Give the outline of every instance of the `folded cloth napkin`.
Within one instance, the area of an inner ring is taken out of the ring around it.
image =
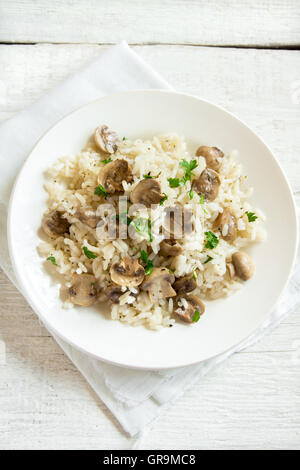
[[[1,165],[0,184],[0,265],[11,280],[18,288],[8,255],[6,232],[6,215],[8,201],[14,179],[24,160],[38,138],[52,125],[66,114],[83,104],[107,94],[123,90],[156,88],[165,89],[171,87],[123,42],[107,50],[85,68],[68,79],[34,104],[0,126],[0,161]],[[97,394],[119,421],[125,430],[132,436],[137,435],[165,410],[167,406],[214,366],[223,361],[233,353],[252,344],[278,324],[296,305],[299,300],[300,276],[300,262],[283,296],[275,309],[258,331],[237,347],[214,358],[189,367],[161,372],[141,371],[132,370],[110,365],[94,359],[75,349],[57,336],[53,335],[57,342],[80,371]]]

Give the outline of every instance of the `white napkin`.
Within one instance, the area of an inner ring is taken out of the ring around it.
[[[11,280],[17,285],[8,255],[6,235],[6,211],[11,188],[16,175],[26,157],[36,141],[47,129],[63,116],[81,105],[104,95],[118,91],[134,89],[172,88],[124,43],[109,49],[81,71],[69,78],[34,104],[0,126],[0,265]],[[80,371],[97,394],[119,421],[123,427],[131,436],[137,435],[159,415],[164,411],[167,406],[214,366],[224,360],[234,352],[243,349],[256,341],[278,324],[296,305],[299,300],[300,276],[300,265],[299,265],[277,307],[258,331],[237,347],[213,359],[189,367],[161,372],[139,371],[113,366],[91,358],[80,352],[53,334],[57,342]]]

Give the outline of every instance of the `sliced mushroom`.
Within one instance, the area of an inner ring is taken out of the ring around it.
[[[107,192],[107,193],[112,194],[116,192],[124,192],[122,182],[125,181],[129,183],[133,181],[132,171],[130,166],[126,160],[122,159],[117,159],[105,165],[100,171],[98,178],[98,183],[102,185]]]
[[[217,229],[221,232],[222,236],[223,239],[229,242],[233,241],[236,238],[237,234],[237,220],[235,216],[227,209],[224,209],[222,213],[219,214],[215,222],[215,225]]]
[[[95,276],[88,274],[76,274],[76,272],[73,276],[73,283],[69,290],[69,298],[72,303],[83,306],[88,306],[94,303],[97,299],[98,291]]]
[[[192,189],[198,193],[198,194],[202,193],[206,201],[211,201],[215,200],[218,195],[221,182],[218,173],[212,169],[206,168],[201,174],[199,178],[193,180],[192,185]]]
[[[188,275],[179,278],[175,281],[172,287],[174,288],[178,295],[179,294],[183,294],[188,293],[192,291],[197,287],[197,283],[193,277],[192,275]]]
[[[235,270],[237,276],[244,281],[248,280],[253,276],[254,270],[254,264],[252,260],[248,254],[240,251],[235,253],[232,256],[232,262],[234,266]]]
[[[155,179],[144,179],[139,182],[131,192],[130,197],[131,202],[135,204],[142,204],[147,207],[151,207],[152,204],[159,204],[163,196],[161,193],[161,186],[159,182]]]
[[[127,291],[123,292],[122,287],[115,284],[112,284],[106,288],[105,293],[107,296],[113,303],[118,304],[119,304],[120,298],[120,297]],[[137,293],[135,293],[131,292],[130,295],[134,297],[137,297],[139,292],[137,290]]]
[[[45,233],[51,238],[56,238],[68,232],[69,232],[70,223],[68,222],[66,218],[63,217],[61,212],[54,210],[44,218],[44,220],[42,224],[42,227]]]
[[[146,278],[141,286],[143,290],[147,291],[151,302],[154,303],[161,299],[172,297],[176,295],[176,291],[172,287],[173,282],[175,281],[175,276],[167,268],[163,267],[154,267],[152,273]]]
[[[75,215],[81,222],[87,225],[92,228],[96,228],[101,218],[100,217],[96,215],[96,213],[93,209],[86,207],[87,208],[82,208],[78,209]]]
[[[96,146],[102,151],[106,153],[113,154],[117,149],[117,145],[120,140],[116,132],[112,130],[107,126],[106,125],[102,125],[102,126],[97,127],[94,133],[94,138]]]
[[[179,203],[174,206],[165,208],[164,212],[165,214],[162,225],[164,231],[167,236],[171,239],[181,239],[186,235],[191,233],[193,229],[192,218],[193,214],[191,210],[180,205]]]
[[[159,254],[163,256],[176,256],[180,255],[183,251],[182,247],[180,245],[176,240],[170,239],[164,239],[160,244],[160,250]]]
[[[191,294],[192,295],[185,295],[179,296],[177,300],[177,305],[179,301],[181,304],[175,311],[175,313],[179,318],[185,322],[189,323],[193,323],[195,320],[195,316],[198,310],[200,317],[205,311],[205,306],[201,299],[196,296]],[[182,297],[187,303],[187,306],[185,306],[185,302],[181,302],[181,301]]]
[[[119,263],[114,263],[110,270],[110,274],[112,281],[116,284],[120,286],[133,287],[140,285],[143,281],[145,275],[145,271],[142,265],[140,265],[137,259],[132,259],[128,257],[124,257]]]
[[[227,272],[230,279],[233,279],[235,275],[235,269],[233,263],[229,262],[227,263],[226,264],[226,272]]]
[[[196,152],[196,156],[201,156],[205,158],[207,168],[210,168],[216,171],[218,171],[220,168],[222,164],[222,160],[224,156],[224,154],[219,148],[215,147],[204,146],[200,146],[197,150]]]

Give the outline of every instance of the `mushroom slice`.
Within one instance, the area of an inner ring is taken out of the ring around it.
[[[118,304],[119,304],[119,301],[120,297],[127,291],[123,292],[122,287],[115,284],[112,284],[106,288],[105,293],[107,296],[113,303]],[[139,291],[137,289],[137,293],[135,293],[131,292],[130,295],[136,298],[138,295]]]
[[[124,257],[120,262],[113,264],[110,271],[110,275],[113,282],[119,286],[134,287],[140,285],[143,281],[145,275],[145,271],[142,265],[140,265],[137,259],[132,259],[128,257]]]
[[[117,145],[120,140],[116,132],[112,130],[107,126],[103,125],[96,128],[94,134],[94,138],[96,146],[102,151],[106,153],[113,154],[117,149]]]
[[[51,238],[56,238],[62,235],[70,231],[69,230],[70,224],[67,219],[63,217],[61,212],[54,210],[44,218],[44,220],[42,224],[43,231]]]
[[[130,197],[131,202],[135,204],[142,204],[149,208],[153,204],[159,204],[163,196],[161,193],[161,186],[159,182],[155,179],[144,179],[139,182],[131,192]]]
[[[193,214],[191,210],[183,207],[179,204],[177,204],[172,207],[168,207],[164,209],[165,216],[163,220],[162,226],[166,235],[171,239],[181,239],[186,235],[191,233],[193,229],[192,218]]]
[[[86,207],[87,208],[82,208],[78,209],[75,215],[81,222],[87,225],[92,228],[96,228],[101,218],[97,216],[95,211],[93,209]]]
[[[164,239],[160,244],[160,250],[159,254],[163,256],[176,256],[180,255],[183,251],[182,247],[180,245],[176,240],[170,239]]]
[[[191,323],[195,322],[195,316],[198,310],[200,317],[205,311],[205,306],[201,299],[196,296],[191,294],[192,295],[183,295],[178,297],[177,302],[181,302],[182,306],[180,306],[175,310],[175,314],[182,320],[187,323]],[[185,299],[183,303],[181,299]]]
[[[207,201],[211,201],[215,200],[218,195],[220,185],[221,181],[217,172],[210,168],[206,168],[201,174],[199,178],[193,180],[192,185],[192,189],[198,193],[198,194],[202,193]]]
[[[234,266],[236,275],[241,279],[244,281],[248,280],[253,276],[254,270],[254,264],[252,260],[248,254],[244,252],[238,251],[240,252],[235,252],[232,256],[232,262]]]
[[[86,306],[92,305],[97,299],[98,291],[96,283],[96,277],[90,274],[76,274],[76,272],[73,276],[73,283],[69,290],[69,298],[71,302],[77,305]]]
[[[236,238],[237,234],[237,222],[236,218],[228,209],[224,209],[222,213],[219,214],[215,222],[215,226],[218,228],[221,233],[223,239],[229,242],[233,241]]]
[[[105,165],[100,171],[98,178],[98,183],[102,185],[107,192],[107,193],[112,194],[116,192],[124,192],[122,181],[125,181],[129,183],[133,181],[132,171],[130,166],[126,160],[122,159],[117,159]]]
[[[205,158],[207,168],[210,168],[216,171],[218,171],[220,168],[222,164],[222,160],[224,156],[224,154],[220,149],[216,147],[205,146],[201,146],[197,149],[196,154],[196,156],[201,156]]]
[[[167,268],[163,267],[154,267],[152,273],[146,278],[141,286],[143,290],[147,291],[151,302],[154,303],[161,299],[172,297],[176,295],[176,291],[172,287],[172,285],[175,280],[174,274],[170,272]]]
[[[188,275],[179,278],[174,282],[173,287],[177,293],[178,295],[188,293],[192,291],[197,287],[197,283],[195,280],[192,275]]]

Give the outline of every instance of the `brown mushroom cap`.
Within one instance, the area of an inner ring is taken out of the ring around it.
[[[56,238],[62,235],[70,231],[69,230],[70,224],[67,219],[63,217],[61,212],[54,210],[44,218],[42,225],[43,231],[51,238]]]
[[[85,208],[81,208],[77,210],[75,216],[83,223],[87,225],[92,228],[96,228],[100,220],[100,217],[96,215],[96,212],[91,208],[87,207]]]
[[[180,245],[176,240],[170,239],[164,239],[160,244],[160,249],[159,254],[163,256],[176,256],[180,255],[183,251],[182,247]]]
[[[104,125],[103,125],[96,128],[94,134],[94,138],[96,146],[102,151],[106,153],[112,154],[113,153],[117,150],[117,145],[120,140],[116,132],[112,130],[110,130],[108,126]]]
[[[105,293],[107,296],[113,303],[118,304],[119,304],[119,301],[120,297],[127,291],[123,292],[122,287],[115,284],[112,284],[105,289]],[[138,292],[136,293],[131,292],[130,295],[134,297],[136,297],[138,296]]]
[[[192,291],[197,287],[197,283],[193,277],[192,275],[188,275],[179,278],[175,281],[172,287],[174,288],[177,293],[177,294],[181,294],[188,293]]]
[[[235,253],[232,256],[232,262],[234,266],[235,270],[237,276],[244,281],[248,280],[253,276],[254,272],[254,264],[252,260],[248,254],[240,251]]]
[[[166,235],[171,239],[181,239],[186,235],[191,233],[193,229],[192,218],[193,214],[191,209],[183,207],[179,203],[174,206],[165,208],[164,213],[165,215],[162,224],[163,229]]]
[[[159,182],[155,179],[144,179],[139,182],[131,192],[130,197],[131,202],[135,204],[142,204],[147,207],[151,207],[152,204],[159,204],[163,196],[161,193],[161,186]]]
[[[76,272],[73,276],[73,283],[69,290],[69,298],[72,303],[83,306],[88,306],[94,303],[97,299],[98,291],[96,283],[96,279],[95,276],[88,274],[76,274]]]
[[[220,231],[223,239],[229,242],[234,240],[236,238],[237,234],[237,220],[235,216],[227,209],[224,209],[222,213],[219,214],[215,222],[215,224],[216,228]],[[227,229],[227,231],[226,235],[223,235],[223,230]]]
[[[112,281],[116,284],[120,286],[133,287],[140,285],[143,281],[145,275],[145,271],[142,265],[140,265],[137,259],[132,259],[128,257],[124,257],[119,263],[114,263],[110,270],[110,274]]]
[[[218,171],[220,168],[222,164],[222,160],[224,156],[224,154],[219,148],[215,147],[204,146],[200,146],[197,150],[196,152],[196,156],[201,156],[205,158],[207,168],[210,168],[216,171]]]
[[[201,174],[199,178],[193,180],[192,185],[192,189],[198,193],[198,194],[202,193],[206,201],[211,201],[215,200],[218,195],[219,189],[221,182],[218,173],[212,169],[206,168]]]
[[[178,297],[177,302],[182,298],[183,298],[187,301],[188,305],[189,306],[185,309],[183,306],[179,307],[175,310],[175,314],[182,320],[185,322],[189,323],[193,323],[193,319],[197,309],[200,315],[201,316],[205,311],[205,306],[201,299],[194,295],[190,294],[191,295],[182,295]]]
[[[98,176],[98,183],[102,185],[107,192],[107,193],[112,194],[116,192],[124,192],[122,181],[126,180],[125,181],[129,183],[133,181],[132,171],[130,166],[126,160],[122,159],[117,159],[107,164],[103,168],[102,167]]]
[[[175,279],[174,274],[170,273],[168,269],[164,267],[154,267],[152,273],[144,281],[141,287],[143,290],[148,291],[149,298],[152,303],[156,303],[160,299],[176,296],[176,291],[171,287]]]

